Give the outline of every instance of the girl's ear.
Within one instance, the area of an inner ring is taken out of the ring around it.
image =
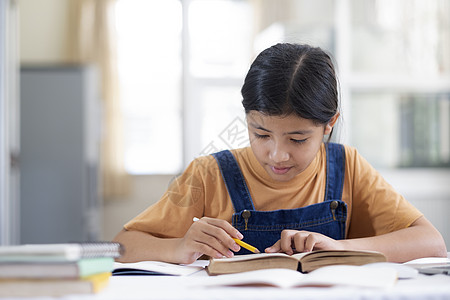
[[[326,125],[325,127],[324,134],[325,135],[329,135],[331,132],[339,117],[340,113],[336,113]]]

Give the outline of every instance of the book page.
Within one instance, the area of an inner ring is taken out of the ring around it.
[[[440,257],[424,257],[426,258],[421,258],[412,260],[404,263],[404,264],[411,265],[420,265],[437,264],[441,264],[450,263],[450,258]]]
[[[215,258],[212,260],[220,262],[223,261],[231,262],[246,261],[250,260],[267,259],[271,257],[291,257],[291,256],[288,255],[284,253],[260,253],[256,254],[253,254],[237,255],[233,257],[229,258],[227,257],[219,258]],[[307,254],[305,253],[300,253],[300,255]],[[297,254],[293,256],[292,257],[293,257],[299,255]]]
[[[318,286],[348,286],[372,288],[388,288],[393,286],[397,280],[397,273],[395,269],[383,267],[377,268],[369,268],[362,266],[348,266],[339,265],[320,268],[307,274],[288,269],[265,269],[232,274],[220,275],[205,278],[200,285],[205,286],[271,286],[283,288]]]

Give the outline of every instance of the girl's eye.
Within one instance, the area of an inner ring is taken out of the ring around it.
[[[267,135],[259,135],[261,134],[254,133],[254,136],[259,139],[264,139],[270,137]]]
[[[307,141],[307,139],[298,140],[296,139],[291,139],[291,141],[297,144],[301,144]]]

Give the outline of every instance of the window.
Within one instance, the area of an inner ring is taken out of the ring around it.
[[[348,50],[351,54],[350,74],[346,74],[349,78],[351,122],[351,142],[375,167],[450,167],[450,60],[447,54],[450,53],[450,31],[449,2],[436,0],[424,1],[411,1],[367,0],[351,2],[351,42]]]
[[[181,82],[182,66],[181,56],[182,8],[180,2],[176,0],[119,0],[116,7],[116,11],[118,38],[118,59],[124,119],[125,145],[125,163],[127,171],[133,174],[145,174],[149,173],[164,174],[174,174],[180,171],[182,160]]]
[[[335,58],[340,79],[343,120],[333,138],[338,141],[353,145],[376,167],[450,167],[450,58],[450,1],[434,0],[423,1],[407,0],[326,0],[308,1],[286,0],[243,1],[227,0],[119,0],[117,6],[119,38],[119,61],[124,105],[126,148],[126,168],[132,174],[172,174],[180,172],[193,158],[226,148],[242,147],[248,144],[244,113],[242,108],[240,91],[244,77],[254,56],[265,48],[278,42],[310,43],[328,50]]]
[[[126,169],[132,174],[177,174],[196,156],[208,154],[218,149],[239,147],[248,144],[241,138],[248,139],[242,131],[244,116],[241,106],[240,88],[251,59],[251,23],[250,6],[246,1],[202,0],[181,1],[173,0],[119,0],[116,9],[119,50],[118,48],[119,71],[125,123],[125,141]],[[225,139],[224,130],[228,134],[237,130],[240,135]],[[189,30],[183,30],[183,17],[187,22]]]
[[[195,157],[212,153],[227,148],[236,148],[248,145],[248,138],[245,120],[245,115],[241,103],[240,89],[252,58],[252,17],[250,4],[246,1],[200,0],[190,1],[188,18],[189,30],[188,34],[189,42],[189,66],[187,74],[189,86],[186,95],[185,106],[187,110],[186,119],[188,127],[186,134],[188,138],[185,150],[185,161],[189,162]]]

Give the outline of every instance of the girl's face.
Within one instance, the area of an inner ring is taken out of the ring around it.
[[[258,161],[263,167],[273,180],[287,182],[303,171],[308,167],[315,157],[320,148],[324,135],[330,134],[339,114],[336,114],[328,125],[317,125],[310,120],[301,118],[292,114],[286,117],[272,116],[265,115],[257,111],[251,111],[247,116],[247,122],[251,147]]]

